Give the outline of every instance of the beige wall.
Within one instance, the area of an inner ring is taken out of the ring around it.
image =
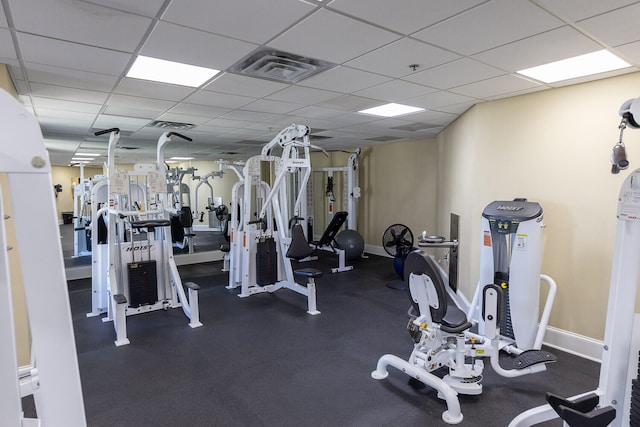
[[[476,105],[438,136],[439,160],[437,207],[439,229],[451,211],[461,214],[460,284],[466,295],[471,296],[478,277],[480,235],[479,228],[481,211],[491,201],[526,197],[541,204],[545,210],[546,242],[542,271],[555,279],[559,288],[550,322],[551,326],[597,339],[603,339],[616,220],[616,205],[619,188],[627,174],[611,175],[609,160],[612,146],[618,139],[619,108],[623,101],[639,95],[640,73],[629,75]],[[628,129],[625,139],[632,168],[640,165],[640,133]]]
[[[360,185],[362,189],[362,197],[359,204],[359,225],[358,230],[368,245],[381,246],[382,235],[388,226],[397,223],[407,225],[412,231],[416,240],[424,229],[429,234],[448,235],[448,223],[445,228],[438,229],[436,225],[436,200],[438,157],[438,146],[435,140],[416,141],[379,145],[364,150],[360,157]]]

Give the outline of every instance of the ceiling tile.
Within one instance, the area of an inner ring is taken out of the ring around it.
[[[331,91],[323,90],[300,86],[291,86],[267,97],[266,99],[304,104],[314,104],[341,96],[341,93]]]
[[[10,32],[9,30],[4,28],[0,28],[0,58],[3,59],[3,63],[5,62],[4,59],[17,59],[17,55],[14,47]]]
[[[167,84],[159,83],[137,79],[127,78],[123,78],[113,92],[121,94],[141,97],[154,98],[165,100],[178,101],[183,99],[195,91],[195,89],[190,87]]]
[[[289,102],[278,101],[263,99],[252,102],[243,107],[243,109],[251,111],[284,114],[293,111],[302,107],[302,105]]]
[[[409,99],[405,101],[413,106],[421,107],[429,109],[455,104],[466,102],[475,101],[472,97],[465,96],[460,94],[443,91],[441,91]]]
[[[82,112],[96,114],[100,111],[102,104],[96,104],[80,102],[60,100],[60,99],[45,98],[34,96],[32,96],[31,99],[35,107],[39,109],[46,109],[76,112]]]
[[[119,107],[124,107],[137,108],[150,111],[164,112],[173,106],[176,102],[171,101],[148,98],[118,94],[113,94],[108,102],[108,106]]]
[[[197,125],[204,124],[212,119],[208,117],[179,114],[172,112],[168,112],[157,117],[157,120],[181,123],[185,123]]]
[[[609,0],[605,1],[599,0],[531,0],[535,3],[564,20],[568,22],[574,22],[610,11],[635,2],[637,0]]]
[[[317,106],[333,109],[348,111],[358,111],[379,105],[381,101],[368,98],[350,95],[347,95],[326,101],[317,104]]]
[[[384,75],[399,78],[414,73],[410,65],[417,64],[420,69],[426,69],[451,61],[460,57],[459,55],[419,41],[407,38],[403,38],[350,61],[346,62],[345,65],[355,68]]]
[[[22,56],[24,61],[84,71],[118,76],[122,73],[130,58],[130,55],[116,51],[94,47],[37,36],[22,33],[18,33],[18,40]]]
[[[412,35],[419,39],[464,55],[469,55],[493,48],[507,43],[561,26],[563,23],[552,15],[526,0],[495,0],[489,2]]]
[[[507,71],[513,72],[531,67],[540,65],[599,50],[601,46],[569,26],[565,26],[553,30],[474,55],[474,59],[499,67]]]
[[[9,27],[4,10],[4,8],[0,8],[0,27],[7,28]]]
[[[132,117],[127,117],[102,114],[97,119],[94,125],[95,129],[107,129],[115,127],[119,128],[122,131],[135,131],[145,126],[149,123],[149,120]]]
[[[270,46],[289,52],[335,63],[341,63],[368,52],[400,38],[398,35],[327,10],[321,9],[269,43]]]
[[[395,80],[360,91],[354,93],[355,95],[392,102],[400,102],[408,98],[411,98],[429,93],[436,92],[437,89],[400,80]]]
[[[478,98],[486,98],[494,96],[494,95],[503,94],[535,88],[539,88],[541,85],[528,80],[511,75],[505,75],[457,87],[451,90],[455,92],[466,96]]]
[[[42,35],[53,38],[122,51],[133,52],[144,34],[151,23],[149,18],[139,16],[85,2],[74,0],[50,0],[45,2],[38,0],[13,0],[11,4],[11,12],[16,29],[21,32]]]
[[[338,92],[351,93],[373,86],[392,80],[392,79],[375,74],[342,66],[339,66],[311,77],[303,81],[298,85],[311,87],[319,89],[330,90]]]
[[[619,46],[615,48],[614,53],[619,53],[624,59],[633,63],[640,64],[640,42],[631,43]]]
[[[222,93],[204,90],[201,90],[188,97],[185,101],[192,104],[199,104],[209,106],[234,109],[243,107],[256,99],[253,98]]]
[[[256,45],[241,41],[165,22],[160,22],[151,34],[141,51],[142,55],[194,65],[224,70],[255,49]]]
[[[315,106],[309,106],[294,111],[291,113],[301,117],[326,119],[338,116],[345,113],[343,111],[332,109]]]
[[[183,114],[203,117],[214,118],[225,114],[233,110],[232,109],[219,107],[185,103],[186,102],[182,102],[168,110],[172,113]]]
[[[272,113],[251,111],[243,110],[235,110],[222,116],[221,118],[228,119],[239,120],[243,120],[253,122],[260,122],[267,121],[271,119],[277,115]]]
[[[349,14],[404,34],[410,34],[479,4],[486,0],[445,1],[441,0],[404,0],[401,5],[389,0],[334,0],[329,7]]]
[[[300,1],[280,0],[235,0],[231,2],[224,0],[173,0],[163,16],[163,20],[198,29],[260,44],[266,43],[284,29],[293,24],[307,14],[316,8],[311,5]]]
[[[640,2],[635,4],[582,21],[577,23],[578,28],[583,29],[594,37],[598,41],[608,46],[613,47],[633,42],[640,40],[640,31],[631,32],[626,29],[631,28],[637,28],[640,15]]]
[[[161,112],[156,110],[149,110],[142,108],[131,107],[125,104],[117,106],[110,105],[105,108],[103,112],[105,114],[115,116],[129,117],[141,119],[144,119],[148,121],[156,119]]]
[[[134,1],[128,0],[82,0],[85,2],[92,3],[133,13],[149,17],[155,17],[160,10],[165,0],[138,0]]]
[[[36,105],[35,110],[39,121],[43,122],[47,120],[69,122],[76,121],[79,123],[91,123],[95,120],[97,113],[71,111],[67,111],[55,109],[50,109],[38,107]]]
[[[31,89],[30,95],[40,97],[58,99],[69,101],[85,102],[92,104],[103,104],[107,98],[108,94],[103,92],[85,90],[83,89],[69,88],[51,85],[47,85],[38,83],[31,83],[30,87]]]
[[[447,89],[480,80],[505,74],[505,72],[501,70],[479,62],[469,58],[463,58],[458,60],[404,77],[405,80],[441,89]]]
[[[68,87],[106,92],[110,92],[117,80],[117,77],[109,75],[95,73],[50,66],[32,63],[26,63],[27,74],[30,81],[35,82]]]
[[[255,98],[262,98],[287,87],[289,85],[281,83],[229,73],[225,73],[205,87],[204,89],[219,92],[247,96]]]

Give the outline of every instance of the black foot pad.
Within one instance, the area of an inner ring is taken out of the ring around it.
[[[519,370],[529,367],[536,364],[543,363],[549,363],[554,362],[558,359],[554,355],[544,350],[526,350],[515,358],[514,363],[514,367]]]

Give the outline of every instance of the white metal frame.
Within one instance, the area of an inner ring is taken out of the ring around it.
[[[23,280],[31,340],[32,366],[23,368],[18,372],[8,253],[3,201],[0,193],[0,243],[3,249],[0,261],[0,408],[3,426],[86,426],[86,421],[75,342],[54,197],[49,159],[36,118],[4,91],[0,91],[0,106],[4,143],[0,145],[0,173],[7,173],[9,194],[4,196],[4,200],[11,200],[18,246],[20,264]],[[22,411],[21,396],[34,395],[38,419],[25,419]]]
[[[630,415],[631,380],[637,377],[638,361],[638,351],[632,346],[639,331],[634,327],[635,304],[640,268],[638,261],[640,255],[640,169],[636,169],[627,177],[622,185],[619,196],[615,247],[612,266],[603,351],[598,388],[591,392],[570,397],[569,401],[594,392],[599,398],[599,407],[609,406],[615,409],[617,415],[610,426],[615,427],[629,426]],[[520,427],[533,425],[559,417],[549,404],[545,404],[522,413],[512,420],[509,427]]]
[[[302,172],[300,187],[304,189],[311,172],[309,130],[307,126],[294,124],[282,130],[272,141],[264,146],[261,154],[250,158],[245,164],[242,175],[244,180],[235,184],[232,194],[232,210],[230,275],[228,288],[241,287],[239,297],[246,297],[260,293],[272,293],[280,289],[285,288],[307,297],[307,313],[314,315],[321,313],[316,309],[316,294],[315,283],[309,282],[304,287],[295,281],[291,260],[285,256],[291,241],[288,231],[288,210],[280,207],[287,207],[287,176],[292,173]],[[256,282],[256,265],[255,258],[257,241],[266,236],[273,237],[277,246],[278,272],[278,281],[272,285],[259,286]],[[272,187],[261,181],[261,162],[268,162],[275,170],[276,175]],[[305,195],[301,191],[293,204],[293,215],[297,216]],[[235,210],[240,198],[242,192],[241,218],[235,219]],[[278,157],[271,155],[272,149],[277,146],[282,147],[282,155]],[[261,222],[251,221],[252,209],[259,209],[258,218]],[[260,199],[262,206],[256,206],[251,202],[256,198]],[[276,223],[277,231],[273,230],[273,219]],[[265,221],[267,225],[266,231],[261,228]],[[302,148],[302,156],[297,150]],[[302,138],[301,142],[295,139]]]
[[[103,321],[112,322],[116,333],[115,346],[130,344],[127,334],[127,317],[152,311],[181,307],[186,317],[190,320],[189,327],[194,328],[202,326],[199,318],[198,287],[191,283],[185,283],[189,290],[186,294],[174,259],[171,242],[171,233],[169,227],[156,227],[154,231],[147,229],[147,241],[123,242],[124,219],[161,220],[168,220],[171,214],[176,214],[176,209],[170,207],[172,194],[168,194],[166,180],[166,166],[164,162],[164,146],[171,141],[171,135],[179,135],[169,132],[162,134],[158,142],[156,164],[137,164],[131,172],[117,172],[115,166],[115,149],[119,136],[119,129],[111,129],[108,150],[108,203],[102,208],[96,211],[96,215],[107,215],[107,228],[108,238],[107,249],[108,254],[106,263],[100,255],[100,247],[96,251],[95,256],[102,268],[107,268],[106,280],[94,282],[93,292],[99,294],[94,302],[92,311],[89,316],[100,314],[104,312],[103,302],[104,286],[107,290],[107,314]],[[132,307],[128,305],[129,296],[125,268],[128,256],[131,262],[135,261],[134,254],[141,261],[153,259],[157,260],[158,300],[154,304]],[[141,178],[143,183],[131,182],[132,177]],[[96,276],[101,279],[104,272],[100,271]],[[133,207],[134,201],[139,203],[138,209]]]

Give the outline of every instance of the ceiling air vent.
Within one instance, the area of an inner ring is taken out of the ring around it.
[[[264,79],[277,81],[291,84],[295,84],[311,76],[335,66],[335,64],[325,61],[305,57],[272,49],[267,47],[259,48],[231,67],[229,71],[233,73]]]
[[[148,126],[161,128],[165,129],[169,129],[186,130],[191,129],[196,126],[194,124],[166,121],[157,120],[150,123]]]

